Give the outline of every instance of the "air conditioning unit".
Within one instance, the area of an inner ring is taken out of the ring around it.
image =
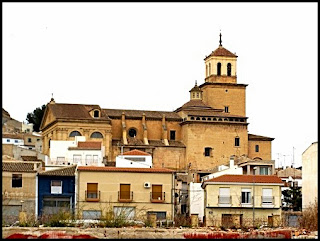
[[[150,182],[145,182],[144,184],[144,188],[150,188],[151,186]]]

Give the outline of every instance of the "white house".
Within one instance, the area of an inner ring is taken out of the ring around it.
[[[47,158],[46,163],[46,170],[61,166],[77,164],[79,166],[105,166],[103,162],[103,157],[105,154],[105,148],[101,142],[86,141],[85,136],[76,136],[74,141],[53,141],[55,140],[50,141],[50,158]]]
[[[201,222],[203,220],[204,212],[204,189],[201,187],[202,183],[198,183],[190,182],[189,185],[189,198],[190,214],[198,214],[198,217]],[[223,165],[222,165],[218,167],[218,171],[211,174],[207,175],[202,178],[202,181],[208,180],[220,176],[228,174],[241,175],[243,174],[243,170],[242,167],[238,167],[238,165],[234,165],[234,160],[232,159],[231,158],[229,166]]]
[[[8,133],[2,133],[2,144],[11,144],[15,145],[20,146],[24,145],[24,138],[22,134]]]
[[[307,209],[310,204],[314,203],[315,200],[318,200],[318,142],[313,142],[302,154],[302,210]]]
[[[148,153],[135,149],[127,152],[125,152],[121,155],[118,155],[116,158],[116,167],[123,167],[142,168],[151,168],[152,166],[152,156]]]

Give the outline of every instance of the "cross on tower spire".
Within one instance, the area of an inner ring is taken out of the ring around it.
[[[221,38],[222,34],[221,33],[221,29],[220,31],[220,35],[219,46],[222,46],[222,42]]]

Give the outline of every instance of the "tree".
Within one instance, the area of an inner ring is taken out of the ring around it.
[[[284,196],[284,202],[287,204],[282,208],[285,210],[301,211],[302,207],[302,200],[301,187],[299,187],[296,185],[292,185],[289,189],[281,191]]]
[[[40,127],[41,123],[44,113],[45,109],[46,109],[46,105],[42,105],[42,107],[40,107],[36,108],[33,112],[27,114],[27,116],[26,120],[30,123],[34,124],[33,128],[34,130],[34,131],[38,132],[40,131]]]

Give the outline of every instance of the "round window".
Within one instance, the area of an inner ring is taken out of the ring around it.
[[[128,133],[130,137],[135,137],[137,134],[136,129],[132,128],[130,129],[129,129]]]

